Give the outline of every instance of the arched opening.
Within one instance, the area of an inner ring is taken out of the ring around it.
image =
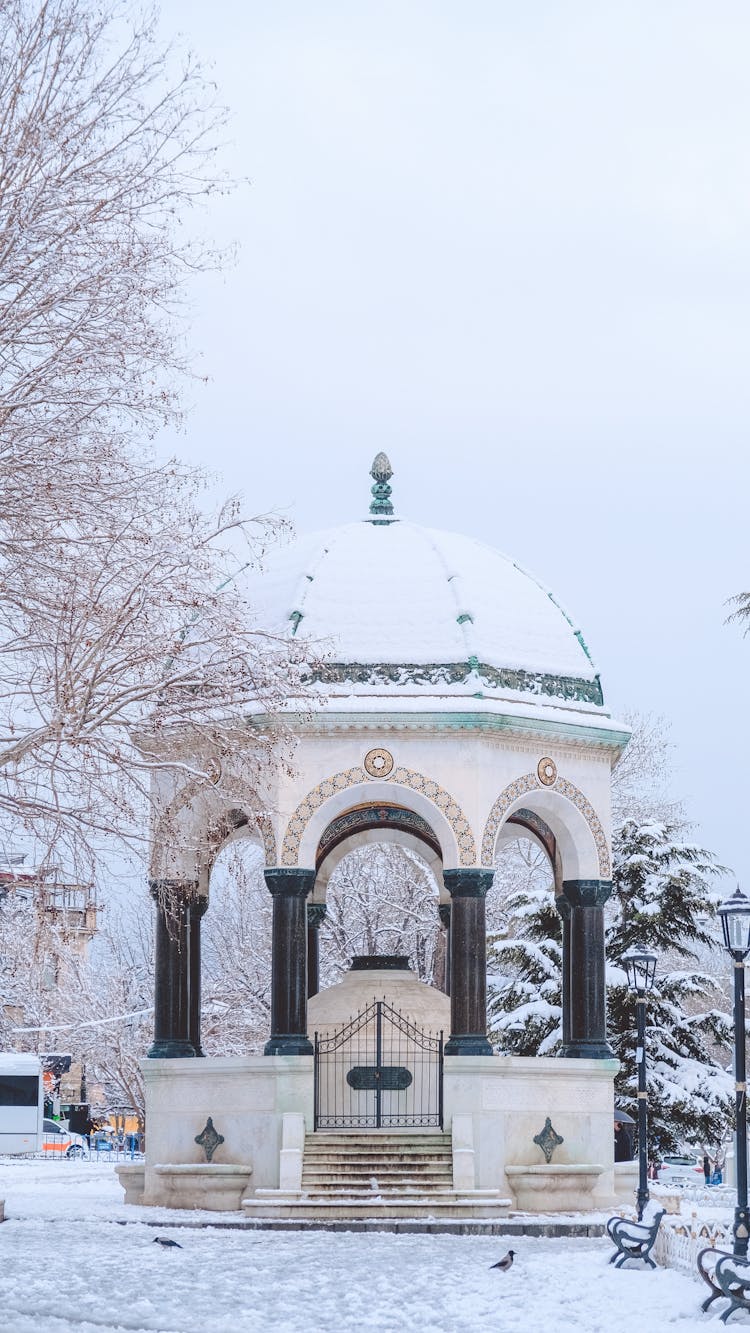
[[[215,856],[210,870],[208,909],[203,920],[202,945],[202,1033],[203,1049],[207,1055],[241,1055],[262,1053],[270,1025],[271,938],[272,902],[265,880],[263,848],[245,821],[238,825]]]
[[[488,1034],[494,1048],[504,1055],[546,1055],[558,1053],[563,1039],[562,989],[563,985],[562,922],[556,904],[555,884],[559,874],[556,840],[549,826],[534,812],[521,807],[504,825],[497,842],[493,885],[487,904],[488,952],[487,963],[488,999]]]
[[[415,851],[396,842],[376,842],[352,847],[340,859],[327,884],[325,920],[320,929],[320,988],[338,982],[356,956],[405,955],[417,977],[430,985],[441,981],[444,964],[444,948],[438,914],[438,885],[427,861]]]
[[[442,849],[435,829],[423,815],[404,805],[383,801],[358,804],[336,815],[321,832],[316,853],[316,879],[308,911],[308,995],[338,981],[355,956],[406,955],[419,979],[447,990],[448,972],[446,931],[437,908],[445,893],[442,878]]]
[[[612,1053],[606,1039],[606,1006],[604,940],[604,906],[611,890],[609,849],[602,824],[584,793],[566,779],[557,779],[556,787],[539,786],[534,774],[528,774],[506,789],[495,801],[485,829],[482,855],[495,854],[521,833],[544,855],[526,868],[552,880],[552,890],[526,887],[514,903],[523,924],[514,939],[495,941],[492,953],[493,1016],[500,1047],[508,1053],[523,1055],[555,1054],[576,1058],[611,1059]],[[510,964],[514,972],[503,971],[503,964]]]

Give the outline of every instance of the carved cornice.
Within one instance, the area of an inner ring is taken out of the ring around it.
[[[596,750],[603,754],[620,755],[632,733],[617,726],[590,725],[583,718],[573,721],[527,717],[499,712],[472,711],[468,699],[466,709],[461,711],[435,709],[414,711],[384,709],[377,698],[372,699],[372,708],[365,711],[347,711],[337,708],[335,699],[323,710],[314,713],[284,714],[284,724],[297,735],[326,737],[334,732],[338,735],[361,737],[412,732],[440,736],[457,732],[483,734],[487,740],[506,748],[535,752],[544,738],[556,747],[563,745],[576,752]],[[265,728],[273,725],[273,719],[265,718]]]
[[[398,664],[318,663],[311,668],[307,677],[311,682],[326,685],[341,683],[376,687],[384,685],[409,686],[434,686],[459,684],[468,682],[489,690],[509,690],[524,694],[604,706],[599,675],[592,680],[555,674],[531,672],[520,668],[498,667],[472,661],[468,662],[424,664],[410,663]]]

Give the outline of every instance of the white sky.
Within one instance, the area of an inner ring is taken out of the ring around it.
[[[282,509],[302,531],[348,521],[366,512],[371,458],[382,447],[392,458],[396,507],[416,522],[470,533],[506,551],[550,585],[584,630],[612,706],[664,714],[674,725],[676,784],[705,842],[749,884],[743,812],[748,782],[748,641],[725,623],[725,598],[750,586],[747,527],[750,475],[747,452],[750,235],[750,10],[744,0],[553,1],[285,0],[162,0],[164,32],[180,32],[209,64],[232,115],[226,166],[252,183],[210,207],[208,233],[240,244],[238,263],[222,277],[197,280],[191,338],[210,383],[194,391],[194,410],[178,451],[223,473],[225,487],[245,492],[254,510]]]

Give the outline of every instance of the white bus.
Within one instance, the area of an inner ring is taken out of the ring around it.
[[[41,1061],[34,1054],[0,1054],[0,1155],[37,1152],[41,1149],[43,1140],[43,1124],[44,1094]]]

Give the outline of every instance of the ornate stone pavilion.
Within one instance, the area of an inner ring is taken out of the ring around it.
[[[372,961],[372,1013],[363,1002],[356,1055],[346,1047],[356,1028],[341,1037],[340,1083],[357,1114],[334,1120],[342,1131],[383,1139],[386,1129],[438,1136],[453,1166],[444,1201],[460,1214],[480,1216],[511,1206],[563,1207],[609,1202],[613,1194],[612,1089],[615,1066],[606,1036],[603,909],[610,891],[610,773],[629,736],[606,711],[599,677],[582,636],[550,592],[505,556],[473,539],[401,521],[392,511],[389,461],[381,453],[374,462],[371,510],[364,520],[301,539],[276,553],[247,592],[261,624],[316,645],[310,697],[289,703],[286,719],[297,739],[292,767],[262,763],[239,804],[230,762],[218,773],[212,801],[185,790],[160,793],[172,834],[163,846],[157,820],[153,861],[158,914],[154,1044],[147,1060],[147,1168],[122,1173],[132,1201],[212,1206],[293,1213],[311,1198],[305,1164],[326,1139],[319,1099],[322,1076],[307,1004],[318,989],[318,939],[329,878],[343,855],[366,842],[394,841],[419,853],[434,871],[449,955],[450,1002],[436,992],[434,1029],[448,1027],[439,1055],[441,1103],[435,1119],[406,1092],[428,1077],[414,1074],[407,1049],[431,1025],[398,1002],[398,984],[415,989],[402,964]],[[486,1033],[485,903],[498,845],[521,834],[547,854],[563,928],[563,1052],[559,1059],[526,1059],[494,1055]],[[263,848],[273,908],[271,1026],[264,1056],[200,1060],[200,933],[213,859],[225,840],[251,838]],[[382,1047],[384,1004],[402,1017],[400,1056]],[[209,1116],[223,1140],[208,1162],[200,1138]],[[550,1163],[538,1141],[547,1116],[560,1142]],[[369,1090],[377,1101],[377,1121],[368,1118]],[[342,1010],[342,1031],[352,1010]]]

